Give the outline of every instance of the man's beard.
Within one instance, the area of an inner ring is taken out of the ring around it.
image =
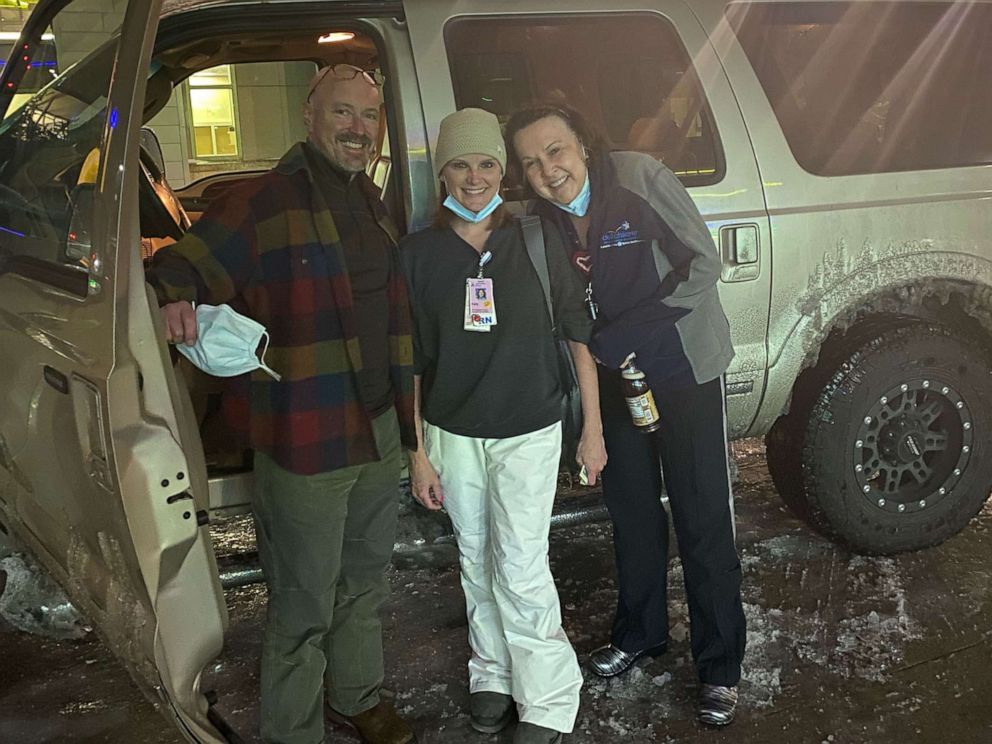
[[[335,137],[335,143],[339,145],[341,151],[345,154],[351,156],[351,159],[361,159],[361,164],[356,168],[348,162],[343,162],[337,163],[340,167],[357,172],[365,169],[372,155],[372,139],[366,136],[346,135]],[[362,146],[362,150],[352,150],[344,147],[344,143],[357,144]]]

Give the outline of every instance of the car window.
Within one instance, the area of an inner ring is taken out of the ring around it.
[[[612,149],[648,152],[669,166],[688,186],[717,183],[723,176],[722,151],[707,101],[687,51],[673,25],[657,14],[613,14],[606,16],[562,16],[453,19],[445,28],[445,39],[457,107],[477,106],[495,113],[504,124],[514,110],[529,103],[563,101],[581,111],[606,137]]]
[[[98,150],[107,121],[106,103],[117,44],[107,42],[120,25],[124,5],[114,2],[95,5],[93,0],[79,0],[61,11],[37,47],[25,51],[28,73],[20,81],[0,127],[0,256],[23,256],[59,266],[86,268],[90,261],[89,248],[72,229],[78,208],[86,203],[97,177]]]
[[[888,2],[826,3],[737,3],[729,6],[726,14],[767,95],[798,164],[813,174],[828,176],[992,164],[992,84],[988,81],[992,62],[992,5],[974,3]]]
[[[263,171],[273,167],[292,144],[307,137],[300,113],[310,79],[316,71],[316,63],[307,61],[270,61],[219,65],[196,72],[174,88],[168,103],[147,123],[161,142],[168,179],[173,188],[179,189],[202,178],[221,173]]]
[[[174,87],[165,69],[160,70],[161,83],[152,79],[151,84],[169,86],[170,96],[145,125],[145,131],[154,142],[160,174],[155,191],[167,195],[166,203],[179,203],[185,211],[184,218],[196,222],[211,201],[221,196],[229,189],[272,168],[293,144],[306,138],[301,112],[310,80],[316,70],[315,62],[304,61],[270,61],[222,64],[195,72]],[[150,220],[142,219],[142,258],[148,259],[161,248],[174,242],[180,236],[158,229]]]

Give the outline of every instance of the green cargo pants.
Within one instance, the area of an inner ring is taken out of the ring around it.
[[[379,610],[389,591],[384,573],[391,556],[396,531],[401,453],[399,430],[394,409],[372,421],[382,460],[310,476],[295,475],[281,468],[264,454],[256,453],[253,504],[259,556],[270,594],[262,649],[260,729],[264,741],[273,744],[319,744],[324,741],[324,704],[325,682],[329,703],[339,712],[351,716],[377,705],[383,676],[383,654]]]

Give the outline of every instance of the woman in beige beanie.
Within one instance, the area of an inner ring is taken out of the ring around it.
[[[414,304],[415,379],[419,448],[409,456],[414,497],[428,509],[447,508],[460,549],[461,576],[469,618],[471,717],[473,727],[483,733],[497,733],[519,716],[514,744],[559,744],[574,726],[582,678],[574,652],[562,628],[559,602],[548,562],[548,537],[561,445],[561,399],[554,333],[546,297],[519,224],[502,203],[500,192],[507,154],[496,116],[480,109],[463,109],[442,120],[433,158],[441,180],[441,203],[432,227],[403,239],[401,250]],[[594,363],[587,347],[591,324],[583,303],[583,286],[569,264],[558,232],[542,226],[530,241],[544,244],[555,327],[568,342],[577,368],[585,418],[577,459],[593,482],[605,463]]]

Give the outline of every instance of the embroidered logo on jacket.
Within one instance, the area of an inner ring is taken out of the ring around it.
[[[640,241],[639,235],[639,231],[633,229],[629,221],[624,220],[618,227],[603,234],[601,239],[600,248],[604,248],[619,247]]]
[[[588,276],[591,272],[592,262],[592,258],[590,253],[584,250],[575,250],[572,255],[572,261],[580,270],[584,275]]]

